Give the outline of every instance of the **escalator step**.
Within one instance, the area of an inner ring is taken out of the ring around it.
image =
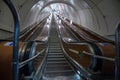
[[[54,61],[50,62],[52,61],[49,62],[48,60],[47,65],[64,65],[68,64],[66,61],[62,61],[58,62]]]
[[[50,47],[60,47],[60,45],[50,45]]]
[[[64,63],[62,64],[66,63],[67,64],[66,60],[47,60],[47,63],[52,64],[61,64]]]
[[[63,55],[63,53],[59,52],[60,53],[56,52],[52,53],[54,52],[50,53],[49,51],[48,55]]]
[[[48,58],[63,58],[65,56],[63,55],[49,55]]]
[[[49,58],[46,60],[57,60],[55,61],[62,60],[62,61],[65,60],[66,62],[65,58]]]
[[[65,60],[47,60],[47,62],[51,63],[49,62],[53,63],[58,62],[58,63],[63,62],[65,62]]]
[[[45,76],[48,77],[63,76],[67,76],[74,75],[76,73],[72,70],[66,70],[62,71],[53,71],[45,72]]]
[[[48,48],[62,48],[59,46],[51,46]]]
[[[72,70],[72,68],[68,65],[64,66],[56,66],[58,67],[51,66],[47,66],[46,69],[47,72],[52,71],[58,71],[56,72],[67,70]]]
[[[48,53],[53,53],[58,52],[59,53],[63,53],[63,51],[61,50],[56,50],[52,49],[54,50],[49,50]]]
[[[49,50],[48,53],[61,53],[63,51],[61,50]]]
[[[57,67],[64,66],[68,66],[68,64],[63,64],[59,65],[57,64],[51,65],[53,64],[47,64],[47,67],[54,67],[52,66]]]
[[[60,43],[58,42],[51,42],[50,45],[60,45]]]
[[[50,49],[55,50],[61,50],[60,46],[59,48],[50,47],[49,49],[52,50]]]

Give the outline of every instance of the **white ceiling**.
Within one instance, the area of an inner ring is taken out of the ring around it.
[[[61,3],[65,5],[64,6],[65,10],[63,11],[59,10],[59,12],[63,12],[63,16],[69,18],[75,22],[82,25],[82,26],[87,27],[93,30],[94,31],[104,35],[105,34],[114,34],[115,26],[120,20],[120,11],[119,9],[120,5],[120,1],[118,0],[12,0],[12,1],[16,7],[19,13],[20,17],[20,24],[21,28],[26,26],[26,23],[30,23],[27,25],[31,25],[32,24],[31,21],[29,19],[30,16],[31,20],[37,20],[39,20],[35,18],[39,15],[39,19],[41,17],[40,15],[44,16],[40,13],[40,9],[38,12],[37,8],[34,13],[30,11],[32,10],[32,8],[37,2],[37,5],[39,1],[43,2],[44,5],[40,5],[42,8],[42,6],[46,7],[53,4],[57,3]],[[10,30],[9,27],[13,27],[13,21],[10,16],[11,15],[3,14],[4,13],[10,13],[10,12],[1,8],[5,8],[5,5],[2,4],[3,0],[0,0],[0,20],[4,20],[4,16],[5,17],[9,18],[7,22],[0,21],[0,27],[3,28],[3,23],[7,23],[5,25],[6,29]],[[61,4],[59,4],[61,8],[62,10],[62,8]],[[44,10],[42,13],[44,14]],[[29,20],[30,22],[28,22]],[[36,21],[32,21],[34,22]],[[31,14],[32,13],[34,14]]]

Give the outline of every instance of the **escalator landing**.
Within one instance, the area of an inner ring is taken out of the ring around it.
[[[75,75],[63,76],[59,76],[49,77],[43,76],[43,80],[84,80],[77,74],[73,74]],[[60,74],[59,72],[58,74]],[[63,73],[62,75],[64,75]],[[65,73],[65,75],[66,75],[66,74]]]

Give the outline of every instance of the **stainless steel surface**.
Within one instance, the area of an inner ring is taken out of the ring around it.
[[[57,29],[55,28],[56,26],[54,22],[52,22],[51,29],[50,40],[48,52],[46,63],[46,65],[44,71],[43,77],[42,80],[82,80],[79,75],[75,72],[73,68],[68,62],[65,58],[62,50],[61,45],[59,41],[58,32],[57,34]]]

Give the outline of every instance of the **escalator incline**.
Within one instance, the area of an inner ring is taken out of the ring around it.
[[[49,46],[47,58],[46,63],[45,70],[44,68],[43,80],[55,80],[53,79],[57,80],[62,79],[60,78],[67,80],[80,80],[75,77],[76,74],[73,68],[68,62],[65,58],[61,47],[57,31],[58,30],[54,27],[56,27],[55,23],[52,22],[51,29],[50,37]]]

